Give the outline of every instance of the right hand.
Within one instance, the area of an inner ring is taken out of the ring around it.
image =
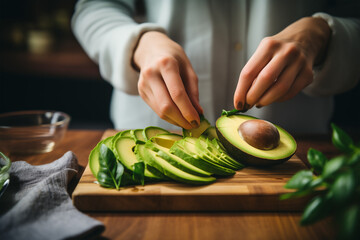
[[[198,79],[192,67],[190,62],[181,46],[174,42],[164,34],[159,32],[151,31],[143,34],[139,41],[138,45],[134,52],[133,58],[133,62],[136,67],[140,69],[140,76],[138,82],[138,88],[139,94],[142,98],[154,111],[160,118],[180,127],[187,129],[195,128],[199,126],[200,122],[199,114],[204,113],[199,103]]]

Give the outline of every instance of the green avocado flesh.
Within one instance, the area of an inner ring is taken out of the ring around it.
[[[183,136],[186,137],[193,137],[197,138],[201,136],[211,125],[207,119],[202,115],[200,118],[200,123],[199,127],[193,129],[187,130],[188,129],[183,129]]]
[[[136,155],[134,151],[136,144],[135,145],[135,140],[131,137],[126,137],[120,136],[122,137],[117,138],[115,142],[113,143],[114,151],[117,152],[117,157],[120,162],[128,169],[131,171],[135,170],[134,169],[134,164],[139,162],[139,158]],[[158,176],[151,172],[147,169],[145,169],[144,174],[145,177],[152,178],[161,179],[161,176]]]
[[[144,157],[146,163],[151,166],[159,170],[163,174],[168,177],[176,181],[193,184],[208,184],[214,182],[216,179],[210,176],[200,176],[189,173],[182,170],[174,166],[163,158],[155,151],[149,148],[144,145],[138,145],[138,151],[140,151]]]
[[[225,116],[227,115],[222,116],[217,120],[216,124],[216,128],[220,142],[224,145],[228,153],[238,161],[243,163],[247,165],[264,166],[277,164],[283,162],[287,160],[295,153],[297,146],[296,142],[290,134],[280,127],[275,125],[278,130],[280,137],[280,141],[278,146],[273,149],[269,150],[262,150],[254,147],[245,142],[239,134],[238,129],[240,125],[244,122],[248,120],[257,119],[248,115],[235,114],[237,115]]]

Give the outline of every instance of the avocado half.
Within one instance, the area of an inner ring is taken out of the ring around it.
[[[257,118],[250,116],[241,114],[229,115],[231,116],[223,115],[216,122],[216,129],[219,140],[222,143],[229,154],[238,161],[246,165],[262,167],[271,166],[285,162],[293,156],[297,148],[296,142],[290,134],[282,128],[276,125],[275,124],[280,136],[279,145],[271,150],[261,150],[250,145],[239,135],[238,129],[241,124],[248,120],[257,119]]]

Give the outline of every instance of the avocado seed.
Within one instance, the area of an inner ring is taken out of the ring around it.
[[[248,120],[244,122],[239,126],[238,130],[239,134],[243,139],[246,143],[258,149],[265,150],[269,150],[275,148],[279,145],[280,137],[278,130],[273,124],[267,121],[258,119],[254,119],[252,120]]]

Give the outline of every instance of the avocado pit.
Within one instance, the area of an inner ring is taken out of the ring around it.
[[[239,125],[238,132],[239,134],[245,142],[254,147],[258,149],[265,150],[270,150],[276,148],[279,144],[280,139],[280,135],[278,129],[271,123],[267,121],[258,119],[251,119],[253,120],[248,120]]]

